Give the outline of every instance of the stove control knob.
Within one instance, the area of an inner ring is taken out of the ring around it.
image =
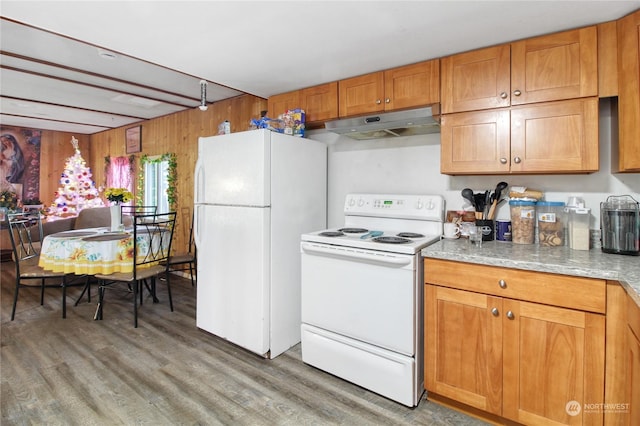
[[[428,211],[429,210],[433,210],[435,207],[435,206],[432,199],[429,199],[427,206]]]
[[[364,205],[364,201],[363,199],[359,199],[358,202],[358,206],[361,207]]]
[[[349,199],[348,204],[349,206],[353,206],[355,205],[355,201],[352,197],[351,199]]]
[[[416,203],[416,209],[420,210],[421,209],[425,206],[424,205],[422,201],[420,200],[419,199]]]

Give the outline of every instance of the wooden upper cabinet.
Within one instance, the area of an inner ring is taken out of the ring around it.
[[[447,174],[562,173],[587,173],[599,170],[598,129],[598,97],[525,105],[517,107],[475,111],[443,115],[441,121],[441,173]]]
[[[584,28],[523,40],[511,44],[511,105],[518,105],[528,103],[584,97],[598,96],[597,29],[596,25]]]
[[[596,96],[598,95],[597,26],[532,38],[509,44],[486,48],[450,56],[442,59],[442,114],[504,107],[532,103]]]
[[[552,173],[587,173],[599,170],[598,137],[598,27],[591,26],[455,55],[442,59],[441,173],[451,174]],[[604,27],[610,36],[611,26]]]
[[[305,111],[307,123],[321,122],[337,118],[338,116],[338,82],[332,82],[300,90],[299,93],[300,105]]]
[[[380,71],[339,81],[339,113],[340,117],[352,116],[374,112],[380,112],[384,111],[384,72]]]
[[[580,173],[597,171],[599,167],[598,132],[598,99],[595,97],[528,105],[511,109],[511,173],[560,173],[573,172]]]
[[[441,121],[441,173],[446,174],[481,174],[510,173],[510,112],[508,108],[443,115]]]
[[[299,108],[305,110],[305,115],[306,123],[318,123],[338,117],[338,82],[332,82],[324,84],[294,91],[272,96],[268,99],[268,117],[275,118],[289,110]]]
[[[440,102],[440,63],[437,59],[392,69],[384,72],[385,99],[385,111],[404,109],[434,104]]]
[[[505,107],[510,106],[510,45],[507,44],[454,55],[442,59],[441,88],[442,92],[441,107],[443,114],[467,111]]]
[[[268,98],[268,108],[267,117],[272,118],[276,118],[290,109],[300,108],[300,90],[289,92],[272,96]]]
[[[617,26],[616,21],[610,21],[597,25],[598,33],[597,38],[598,48],[598,96],[602,98],[618,96],[618,66],[617,61],[618,57]]]
[[[438,103],[440,99],[439,79],[440,75],[440,61],[436,59],[364,75],[339,81],[339,117],[355,116],[364,114],[418,107]]]
[[[640,10],[617,21],[618,37],[618,49],[619,91],[618,105],[619,123],[618,164],[618,171],[627,171],[636,172],[640,171]]]

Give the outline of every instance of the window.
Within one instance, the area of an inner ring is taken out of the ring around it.
[[[151,156],[143,155],[140,160],[140,165],[137,184],[136,205],[144,205],[157,206],[157,213],[165,213],[175,211],[177,204],[177,192],[176,188],[177,178],[177,161],[175,153],[166,153],[159,156]]]
[[[169,160],[159,157],[147,157],[149,160],[143,163],[144,184],[142,205],[157,206],[157,213],[165,213],[170,211],[169,206],[168,194],[169,182]]]

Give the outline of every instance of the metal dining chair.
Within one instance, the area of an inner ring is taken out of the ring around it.
[[[154,303],[159,302],[156,293],[156,278],[165,275],[170,308],[173,313],[173,307],[168,269],[169,265],[167,261],[169,257],[175,226],[176,212],[169,213],[140,215],[134,215],[133,238],[133,249],[131,253],[133,266],[132,272],[123,273],[119,272],[112,274],[96,274],[95,276],[99,281],[99,299],[95,316],[95,320],[102,320],[105,301],[105,294],[106,290],[118,283],[126,283],[133,293],[134,317],[134,327],[138,327],[138,297],[141,306],[143,302],[143,283],[152,295]]]
[[[128,226],[129,224],[124,221],[125,217],[131,218],[136,215],[140,215],[155,214],[157,213],[157,206],[141,206],[125,205],[121,205],[121,217],[122,223]],[[131,220],[131,224],[134,222]]]
[[[195,284],[197,263],[197,251],[194,243],[193,228],[193,212],[190,219],[188,242],[188,250],[185,252],[180,252],[170,255],[168,260],[170,272],[178,272],[189,271],[192,288]]]
[[[35,210],[25,212],[8,214],[7,219],[8,228],[16,271],[15,278],[16,282],[11,317],[14,321],[20,287],[40,287],[40,305],[44,305],[44,293],[46,287],[62,289],[62,318],[66,318],[66,295],[67,287],[74,285],[86,285],[85,283],[79,284],[69,280],[69,275],[62,272],[55,272],[44,269],[38,265],[41,243],[43,236],[43,230],[40,212]]]

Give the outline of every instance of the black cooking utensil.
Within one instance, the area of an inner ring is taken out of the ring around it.
[[[480,192],[475,194],[474,193],[474,197],[476,209],[477,212],[482,212],[484,208],[485,202],[485,194]]]
[[[493,200],[489,211],[487,217],[487,219],[493,220],[495,214],[495,210],[497,205],[501,200],[502,192],[508,187],[508,183],[504,182],[499,182],[496,187],[494,193],[492,197]]]
[[[473,190],[469,188],[464,188],[461,193],[462,197],[470,202],[473,207],[477,210],[477,207],[475,202]]]
[[[489,209],[491,205],[491,192],[492,191],[489,190],[485,191],[484,203],[483,212],[483,219],[487,219],[488,217]]]
[[[496,187],[495,192],[495,200],[500,200],[502,193],[508,186],[508,183],[504,182],[499,182]]]

